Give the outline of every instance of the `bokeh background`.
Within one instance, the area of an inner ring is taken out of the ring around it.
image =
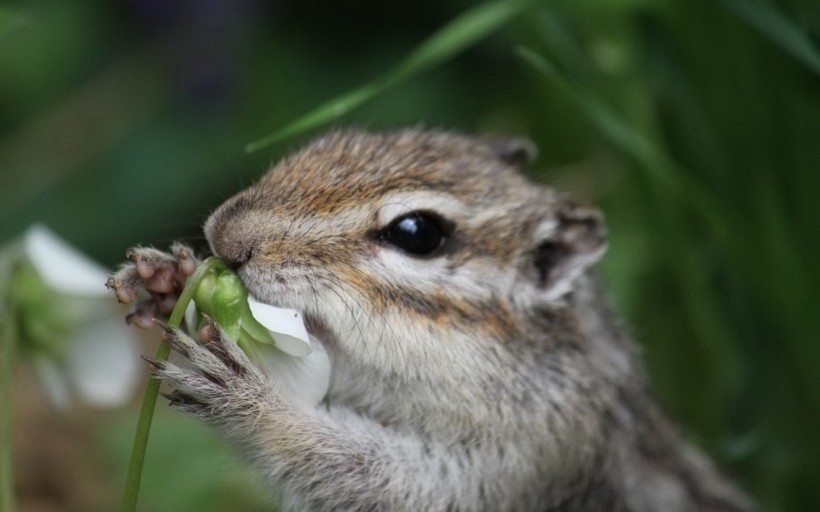
[[[820,510],[820,227],[820,4],[810,0],[544,0],[449,60],[405,79],[333,123],[377,130],[409,125],[530,137],[540,148],[534,176],[603,207],[611,229],[611,247],[603,269],[615,305],[627,318],[647,360],[655,393],[688,437],[712,454],[769,511]],[[172,0],[43,0],[0,3],[0,243],[15,239],[30,224],[41,221],[89,255],[113,269],[128,247],[139,243],[165,247],[178,238],[204,248],[200,226],[212,208],[254,180],[269,164],[328,126],[317,128],[248,154],[244,145],[285,126],[321,103],[383,75],[429,35],[479,2],[464,1]],[[19,505],[22,510],[112,510],[119,501],[138,405],[117,411],[55,411],[44,404],[31,377],[21,367],[16,422]],[[160,406],[149,449],[141,501],[144,511],[270,510],[256,480],[210,432]],[[144,350],[152,353],[156,341],[149,337]]]

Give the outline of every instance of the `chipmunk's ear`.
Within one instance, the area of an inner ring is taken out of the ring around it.
[[[493,151],[498,159],[503,162],[518,167],[522,167],[536,158],[538,151],[536,145],[528,139],[524,138],[508,138],[497,136],[488,135],[483,138],[484,143],[488,145]]]
[[[550,300],[558,298],[570,291],[573,283],[586,269],[600,260],[606,250],[607,244],[606,230],[602,213],[597,209],[561,197],[558,203],[555,215],[544,221],[535,231],[535,242],[532,263],[535,267],[538,288],[543,298]]]

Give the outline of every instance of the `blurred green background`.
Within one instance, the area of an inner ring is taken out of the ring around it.
[[[648,363],[655,392],[686,435],[715,456],[770,511],[807,511],[820,509],[820,266],[820,202],[820,3],[813,0],[544,0],[446,62],[401,81],[334,123],[377,130],[409,125],[528,136],[540,147],[536,177],[603,207],[613,235],[604,270],[617,308],[626,315]],[[272,162],[323,129],[317,128],[247,155],[244,145],[283,127],[323,102],[385,74],[429,35],[478,3],[463,0],[377,1],[130,0],[122,2],[42,0],[0,4],[0,242],[11,240],[33,222],[42,222],[98,260],[113,268],[137,242],[164,247],[179,238],[203,247],[200,226],[212,208],[254,180]],[[175,415],[161,414],[152,437],[142,501],[147,511],[240,510],[264,510],[263,494],[211,433]],[[108,510],[118,501],[137,408],[119,413],[90,415],[95,468],[106,476],[94,481],[111,489],[53,510]]]

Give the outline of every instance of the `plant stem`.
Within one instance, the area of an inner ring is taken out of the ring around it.
[[[15,320],[15,312],[9,301],[9,305],[2,323],[2,338],[4,343],[2,373],[2,415],[2,429],[0,441],[0,512],[12,512],[16,509],[14,467],[13,404],[16,353],[17,335]]]
[[[161,382],[152,376],[147,383],[136,431],[123,498],[122,507],[122,512],[132,512],[136,510],[143,465],[154,412]],[[192,276],[188,278],[186,285],[181,294],[168,321],[168,327],[172,329],[179,329],[188,306],[193,298],[194,292],[202,278],[213,268],[218,265],[225,265],[218,258],[209,257],[199,266]],[[165,343],[160,343],[155,356],[156,361],[166,361],[170,354],[170,347]]]

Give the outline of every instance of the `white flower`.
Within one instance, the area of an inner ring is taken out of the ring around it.
[[[121,405],[129,399],[140,379],[141,373],[135,336],[119,318],[123,315],[112,302],[105,287],[108,272],[59,238],[45,226],[35,225],[27,230],[19,244],[3,252],[0,274],[6,278],[3,292],[15,317],[21,356],[27,359],[40,378],[48,396],[56,406],[64,408],[75,398],[91,406],[104,407]]]
[[[294,357],[304,357],[310,354],[313,349],[301,315],[297,310],[275,307],[260,302],[249,294],[248,299],[249,308],[253,316],[259,323],[270,331],[275,340],[276,346],[282,351]]]
[[[265,344],[258,344],[257,349],[260,364],[269,375],[273,375],[285,385],[293,396],[313,404],[318,404],[327,393],[330,379],[330,362],[322,343],[308,334],[301,314],[297,310],[274,307],[260,302],[249,295],[248,302],[253,318],[270,331],[275,341],[275,347]]]

